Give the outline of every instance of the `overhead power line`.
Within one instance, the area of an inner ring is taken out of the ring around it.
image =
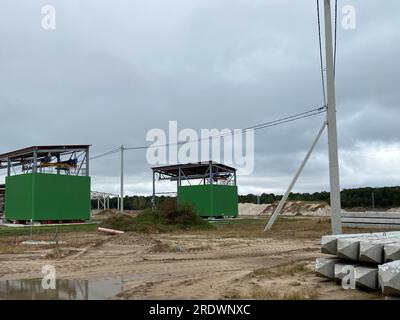
[[[140,150],[152,148],[159,148],[164,147],[181,145],[189,143],[198,142],[211,139],[219,138],[231,135],[242,134],[250,130],[258,130],[272,127],[306,118],[310,117],[326,112],[326,104],[324,106],[303,112],[289,116],[284,117],[279,119],[255,125],[234,131],[230,133],[221,134],[212,136],[205,138],[201,138],[194,140],[186,141],[182,141],[175,143],[171,143],[160,145],[148,145],[132,147],[124,147],[124,150]],[[120,151],[122,147],[111,150],[95,156],[90,159],[92,160],[104,157],[111,155]]]
[[[321,28],[320,9],[319,0],[317,0],[316,4],[317,6],[317,15],[318,31],[319,47],[320,65],[321,79],[322,89],[324,104],[325,105],[327,104],[326,95],[325,83],[324,66],[323,60],[322,41]]]
[[[102,153],[94,156],[89,159],[92,160],[93,160],[107,156],[118,152],[122,149],[120,147],[115,149],[114,149],[107,152]]]
[[[321,76],[322,90],[324,102],[325,106],[327,103],[326,93],[325,80],[325,71],[323,58],[322,41],[321,28],[320,9],[319,0],[317,0],[317,18],[318,28],[319,48],[320,64]],[[338,0],[335,0],[334,13],[334,66],[333,68],[334,78],[336,74],[337,42],[338,19]]]

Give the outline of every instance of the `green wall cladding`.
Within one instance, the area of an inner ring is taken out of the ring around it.
[[[82,176],[75,176],[37,173],[36,174],[30,173],[6,177],[6,201],[5,216],[7,220],[32,220],[36,221],[41,220],[86,220],[90,219],[90,177]]]
[[[178,204],[189,204],[194,206],[197,215],[204,217],[209,217],[224,216],[237,217],[238,213],[238,191],[237,186],[209,184],[210,185],[182,186],[178,187]]]

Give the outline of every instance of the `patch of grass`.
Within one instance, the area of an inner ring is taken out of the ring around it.
[[[23,253],[25,250],[26,249],[20,246],[15,246],[15,244],[13,243],[0,243],[0,254],[14,254]]]
[[[284,300],[314,300],[318,298],[319,296],[319,294],[313,290],[298,290],[300,291],[288,292],[290,293],[285,293],[282,298]]]
[[[149,249],[149,252],[154,253],[167,253],[176,252],[177,250],[177,248],[166,243],[159,241]]]
[[[287,264],[269,268],[262,268],[254,270],[250,275],[250,276],[261,277],[265,277],[267,278],[279,276],[292,276],[299,273],[308,273],[312,272],[306,265],[306,263],[296,263],[294,264]]]
[[[286,292],[282,293],[278,291],[270,289],[257,286],[253,288],[248,292],[232,295],[231,298],[236,299],[246,299],[269,300],[314,300],[319,298],[319,294],[313,290],[309,289],[303,289]]]
[[[102,227],[125,231],[132,231],[145,233],[168,232],[183,230],[206,230],[214,228],[209,222],[195,215],[193,216],[187,213],[186,209],[180,209],[180,211],[176,211],[176,216],[172,219],[168,219],[161,215],[159,211],[147,209],[142,213],[134,217],[126,215],[118,214],[105,220],[101,224]]]

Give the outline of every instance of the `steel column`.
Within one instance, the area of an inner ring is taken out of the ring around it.
[[[33,173],[37,173],[37,150],[35,150],[33,154],[33,158],[32,171]]]
[[[7,176],[10,176],[11,174],[11,162],[9,158],[8,157],[7,166]]]

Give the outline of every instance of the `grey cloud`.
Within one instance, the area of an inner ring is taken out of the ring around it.
[[[144,145],[146,133],[151,128],[167,129],[169,120],[177,120],[180,128],[242,128],[323,105],[320,80],[315,0],[294,1],[228,0],[217,1],[205,0],[155,0],[51,1],[57,11],[57,31],[46,32],[40,28],[40,8],[48,1],[6,0],[0,6],[0,118],[1,152],[35,144],[92,143],[92,155],[124,145],[129,146]],[[399,146],[397,120],[400,116],[398,101],[400,33],[398,14],[400,7],[398,1],[353,0],[346,3],[357,7],[357,30],[338,29],[337,83],[338,123],[342,187],[395,184],[398,173],[387,174],[385,156],[390,157]],[[256,132],[255,149],[255,170],[252,176],[240,177],[240,192],[283,191],[300,163],[322,123],[324,116],[315,117]],[[328,188],[327,142],[325,133],[297,185],[296,191],[319,191]],[[126,152],[127,191],[131,193],[149,193],[151,188],[150,166],[146,161],[144,150]],[[94,189],[118,192],[119,157],[115,154],[91,163]],[[368,160],[371,144],[383,153],[372,169]]]

